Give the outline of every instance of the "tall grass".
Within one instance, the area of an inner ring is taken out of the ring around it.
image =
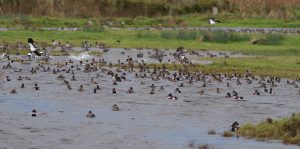
[[[217,31],[208,31],[206,32],[202,32],[202,41],[208,42],[225,43],[232,42],[249,41],[250,39],[250,35],[248,34],[244,34],[231,32]]]
[[[161,37],[164,39],[171,39],[186,40],[196,40],[198,36],[198,33],[194,31],[191,31],[181,30],[179,31],[161,31]]]
[[[281,34],[273,34],[269,33],[263,38],[258,40],[258,44],[263,45],[278,45],[282,43],[284,39],[284,36]]]
[[[136,37],[140,39],[142,38],[147,39],[159,38],[158,37],[158,35],[147,31],[138,31]]]
[[[270,118],[266,121],[261,123],[257,125],[249,124],[247,124],[241,127],[240,132],[241,135],[253,138],[255,138],[278,139],[283,141],[283,143],[290,144],[296,144],[300,146],[300,113],[293,115],[290,117],[277,120],[271,120],[270,122]]]

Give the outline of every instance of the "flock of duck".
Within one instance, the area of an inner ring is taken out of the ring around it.
[[[138,52],[136,57],[132,57],[125,54],[131,49],[125,49],[122,53],[124,56],[124,60],[118,60],[118,63],[112,63],[100,57],[94,57],[88,60],[74,61],[65,56],[62,61],[50,60],[47,62],[42,62],[37,53],[37,49],[34,44],[29,42],[30,48],[30,53],[36,57],[29,61],[23,57],[19,57],[13,60],[8,56],[2,57],[2,68],[6,75],[7,76],[1,76],[5,79],[4,81],[9,82],[14,79],[20,82],[24,80],[31,80],[30,75],[34,75],[38,73],[45,72],[50,75],[57,75],[56,79],[62,81],[67,90],[73,90],[73,88],[77,88],[79,92],[85,92],[90,89],[89,93],[98,94],[101,89],[99,78],[106,76],[111,80],[113,88],[111,90],[111,95],[120,93],[118,86],[121,82],[132,81],[130,78],[134,78],[139,81],[134,81],[142,86],[146,84],[144,80],[151,80],[152,83],[149,87],[149,94],[156,94],[157,91],[161,92],[165,92],[165,99],[172,101],[181,100],[185,102],[192,102],[188,99],[181,99],[176,95],[184,94],[183,88],[195,85],[200,85],[200,89],[193,92],[201,97],[203,95],[207,92],[207,86],[214,82],[221,86],[215,88],[214,91],[217,94],[222,94],[225,100],[230,99],[233,101],[246,101],[249,96],[272,95],[276,95],[274,88],[276,88],[278,83],[282,82],[281,77],[266,76],[258,77],[247,71],[243,74],[231,74],[207,73],[200,71],[195,71],[191,69],[184,69],[186,67],[191,67],[195,66],[191,62],[185,55],[184,48],[182,47],[173,52],[173,60],[167,60],[171,63],[176,63],[184,65],[183,69],[173,71],[168,70],[167,65],[160,63],[166,57],[160,50],[149,50],[153,53],[148,57],[156,60],[161,65],[154,65],[154,66],[143,61],[138,61],[135,59],[145,56]],[[96,76],[90,77],[89,84],[93,84],[95,88],[86,89],[83,84],[76,86],[72,85],[72,82],[79,80],[76,76],[81,73],[96,73]],[[242,87],[242,84],[247,85],[253,84],[256,83],[257,88],[253,90],[252,95],[242,93],[238,93],[236,89]],[[23,89],[28,86],[21,82],[21,86],[16,86],[10,90],[9,94],[17,94],[19,90]],[[298,89],[300,80],[287,80],[285,84]],[[178,86],[157,85],[157,81],[164,80],[168,82],[178,83]],[[15,63],[18,63],[20,67],[26,67],[28,63],[33,64],[33,67],[26,73],[22,68],[16,69]],[[38,91],[43,87],[38,84],[38,80],[33,80],[35,86],[31,86],[33,90]],[[132,86],[128,86],[126,94],[139,94]],[[92,118],[97,117],[90,109],[85,117]],[[111,111],[121,111],[117,104],[113,104]],[[36,109],[32,109],[31,117],[37,117],[38,113]],[[16,76],[12,74],[7,74],[11,72],[18,72],[26,76]],[[238,122],[234,122],[234,127],[238,126]],[[64,75],[73,76],[69,79]],[[87,44],[86,42],[83,42],[83,48]],[[295,94],[300,95],[300,90]],[[226,91],[220,91],[221,87],[226,89],[221,89]],[[166,92],[166,86],[168,89]]]

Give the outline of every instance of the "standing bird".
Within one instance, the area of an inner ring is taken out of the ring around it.
[[[39,52],[38,49],[34,44],[34,42],[32,38],[28,38],[28,43],[30,47],[30,54],[27,55],[31,55],[33,53],[37,55],[37,56],[41,56],[41,53],[43,52]]]
[[[208,23],[213,25],[214,24],[220,23],[220,21],[216,20],[213,18],[209,18],[208,21]]]

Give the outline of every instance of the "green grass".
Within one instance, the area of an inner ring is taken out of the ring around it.
[[[260,57],[238,58],[231,58],[227,59],[223,58],[217,58],[211,59],[214,63],[206,67],[214,68],[214,69],[224,73],[231,73],[236,72],[242,74],[247,70],[251,72],[256,75],[263,76],[271,75],[276,76],[291,78],[300,78],[300,60],[299,56],[260,56]]]
[[[206,27],[213,27],[207,23],[208,18],[212,16],[204,14],[188,14],[175,17],[171,16],[167,16],[151,18],[147,17],[123,18],[109,18],[113,22],[114,26],[120,27],[119,21],[125,21],[125,27],[147,27],[149,26],[154,27],[158,27],[159,25],[163,27],[199,27],[197,26]],[[86,18],[69,18],[47,17],[41,17],[19,16],[0,16],[0,27],[17,27],[21,28],[48,27],[83,27],[86,23],[88,19]],[[223,22],[212,26],[215,27],[259,27],[290,28],[296,28],[300,26],[300,20],[298,19],[283,20],[279,19],[274,19],[259,17],[243,17],[231,14],[221,14],[214,17]],[[88,18],[96,25],[103,24],[103,20],[108,18]]]
[[[223,43],[234,42],[249,41],[250,39],[250,34],[242,33],[225,32],[223,31],[205,31],[207,32],[202,32],[202,41],[209,42]]]
[[[269,119],[268,121],[260,123],[256,125],[250,124],[243,125],[240,130],[240,134],[243,136],[252,138],[265,139],[276,139],[281,140],[284,142],[282,143],[291,144],[295,144],[300,146],[300,114],[298,113],[293,116],[277,120],[273,120]]]
[[[250,41],[231,41],[224,43],[220,43],[201,41],[200,38],[200,33],[196,33],[196,36],[192,33],[186,33],[186,35],[182,37],[178,37],[178,33],[175,31],[174,35],[170,35],[170,39],[165,39],[169,37],[164,37],[164,31],[136,31],[126,30],[114,31],[110,30],[106,31],[41,31],[19,30],[12,30],[8,31],[1,31],[0,34],[1,38],[0,43],[4,42],[15,43],[18,41],[23,41],[25,44],[28,37],[32,37],[38,42],[46,42],[50,44],[53,39],[63,42],[69,41],[71,43],[80,46],[82,41],[87,40],[93,44],[97,41],[106,44],[111,47],[144,48],[175,49],[180,46],[182,46],[188,49],[220,50],[227,51],[237,52],[250,55],[279,56],[300,56],[300,41],[300,36],[296,35],[282,35],[284,39],[279,45],[256,45],[250,44]],[[264,34],[256,33],[249,34],[249,33],[245,34],[245,35],[255,39],[266,36]],[[122,41],[119,43],[116,41],[118,40]],[[196,37],[196,39],[192,39]]]

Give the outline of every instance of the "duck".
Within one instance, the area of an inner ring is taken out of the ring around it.
[[[257,91],[259,90],[255,90],[253,93],[253,95],[259,95],[261,94]]]
[[[116,89],[114,87],[112,90],[113,95],[114,94],[116,94]]]
[[[88,112],[86,115],[87,118],[95,118],[96,117],[95,114],[93,114],[91,110],[89,111]]]
[[[131,94],[134,93],[133,89],[134,88],[130,87],[127,92],[127,93]]]
[[[35,83],[34,90],[39,90],[41,88],[39,88],[37,83]]]
[[[176,88],[175,91],[175,93],[181,93],[181,90],[178,88]]]
[[[114,104],[112,107],[112,111],[119,111],[120,110],[118,106],[116,105],[118,104]]]
[[[177,100],[177,97],[172,95],[170,92],[167,97],[169,99],[173,100]]]
[[[240,127],[238,122],[236,120],[235,123],[234,121],[230,127],[230,130],[233,132],[238,131]]]
[[[16,89],[13,89],[9,92],[12,94],[17,94],[17,93]]]
[[[38,113],[37,115],[37,110],[35,109],[33,109],[31,115],[33,117],[37,117]]]
[[[79,91],[83,91],[83,85],[80,85]]]

